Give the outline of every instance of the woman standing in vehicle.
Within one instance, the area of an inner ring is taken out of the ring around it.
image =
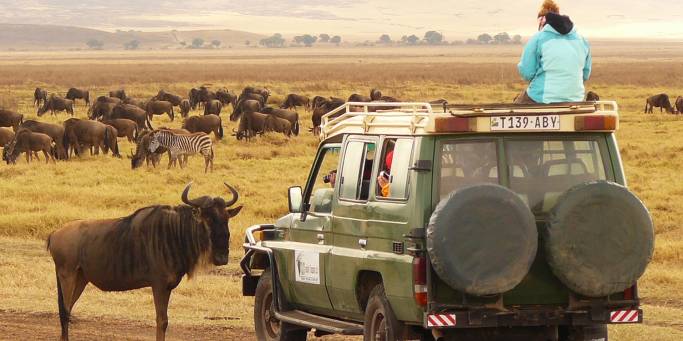
[[[527,89],[516,98],[515,103],[525,104],[534,103],[554,103],[582,101],[585,93],[584,82],[588,80],[591,74],[592,60],[590,47],[586,39],[577,33],[573,23],[568,16],[559,15],[559,8],[553,0],[545,0],[538,15],[539,31],[528,42],[524,49],[518,68],[521,77],[530,83]]]

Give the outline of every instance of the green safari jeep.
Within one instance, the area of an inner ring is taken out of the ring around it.
[[[606,324],[642,323],[637,284],[653,255],[654,237],[652,219],[642,202],[628,190],[614,132],[619,124],[617,104],[613,102],[583,102],[546,105],[446,105],[436,109],[425,103],[348,103],[323,117],[321,142],[305,186],[289,188],[289,213],[273,224],[255,225],[247,229],[246,253],[242,261],[244,296],[255,296],[254,319],[258,340],[305,340],[312,330],[317,337],[330,334],[363,335],[365,340],[608,340]]]

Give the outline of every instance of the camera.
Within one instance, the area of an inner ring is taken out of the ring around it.
[[[323,176],[323,182],[326,184],[331,182],[331,174],[330,174]]]

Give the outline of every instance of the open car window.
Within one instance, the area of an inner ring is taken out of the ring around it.
[[[359,200],[363,201],[368,200],[369,192],[372,182],[372,177],[373,164],[375,159],[376,143],[361,141],[349,141],[345,149],[342,168],[339,179],[340,183],[340,199]]]
[[[407,138],[389,138],[384,141],[383,145],[382,156],[379,160],[380,164],[378,176],[388,175],[388,190],[383,191],[379,183],[376,189],[376,193],[377,197],[392,199],[407,199],[409,189],[408,182],[410,163],[412,159],[413,145],[413,139]]]
[[[339,164],[340,156],[340,147],[334,147],[324,148],[319,158],[319,165],[314,174],[310,202],[310,211],[317,213],[331,213],[332,209],[332,202],[334,197],[335,185],[338,171],[337,168]]]

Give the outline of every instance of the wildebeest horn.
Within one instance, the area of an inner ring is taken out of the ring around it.
[[[204,196],[196,199],[190,200],[188,196],[191,186],[193,182],[190,182],[185,188],[181,196],[183,203],[196,208],[205,208],[211,205],[212,201],[211,197]]]
[[[224,185],[229,189],[232,194],[233,198],[228,202],[226,203],[226,207],[229,207],[235,204],[237,201],[239,197],[239,195],[237,191],[231,186],[224,182]]]

